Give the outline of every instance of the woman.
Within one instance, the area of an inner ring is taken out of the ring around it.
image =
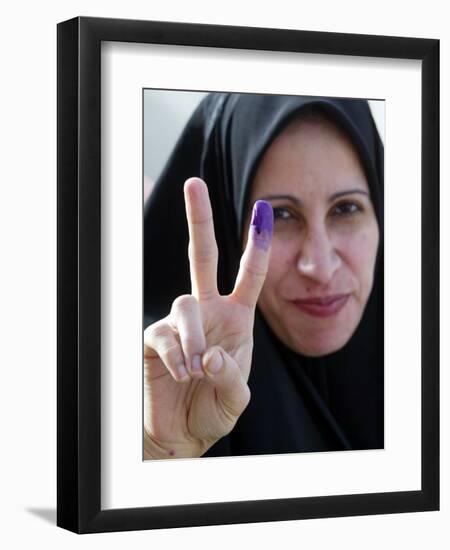
[[[324,98],[230,94],[210,94],[194,113],[178,143],[147,205],[144,232],[144,301],[145,322],[144,345],[145,369],[144,458],[158,458],[302,452],[379,448],[383,446],[383,149],[366,101]],[[272,210],[274,214],[273,239],[271,234]]]

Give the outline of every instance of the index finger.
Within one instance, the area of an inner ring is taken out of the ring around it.
[[[271,204],[265,201],[257,200],[254,205],[246,248],[242,257],[238,274],[232,295],[241,303],[250,307],[255,307],[265,279],[268,270],[271,244],[273,231],[273,212]]]
[[[207,187],[204,181],[199,178],[189,178],[185,183],[184,188],[186,211],[190,236],[189,247],[189,254],[192,294],[200,300],[210,298],[218,295],[217,284],[217,275],[218,253],[217,244],[215,238],[212,210]]]

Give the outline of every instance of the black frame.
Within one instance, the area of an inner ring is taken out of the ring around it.
[[[78,17],[58,24],[58,105],[57,109],[58,177],[58,278],[57,469],[57,525],[78,533],[288,520],[327,517],[439,510],[439,40],[210,25]],[[100,504],[100,447],[101,443],[100,410],[101,381],[100,362],[101,319],[100,314],[101,277],[100,272],[100,123],[100,50],[102,41],[111,41],[314,53],[391,58],[418,59],[422,61],[422,415],[422,490],[418,491],[214,503],[111,510],[102,511]]]

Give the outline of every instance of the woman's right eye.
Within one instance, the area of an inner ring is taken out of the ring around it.
[[[289,210],[285,208],[279,207],[275,207],[273,208],[274,218],[276,220],[288,220],[293,218],[293,216]]]

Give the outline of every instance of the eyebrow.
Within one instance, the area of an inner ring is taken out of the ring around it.
[[[268,201],[273,200],[287,200],[293,203],[298,206],[302,206],[302,200],[297,197],[293,195],[285,194],[276,194],[272,195],[267,195],[258,199]],[[328,201],[331,202],[343,196],[354,194],[360,194],[364,195],[368,197],[370,196],[367,191],[356,188],[354,189],[345,190],[334,193],[328,197]]]

